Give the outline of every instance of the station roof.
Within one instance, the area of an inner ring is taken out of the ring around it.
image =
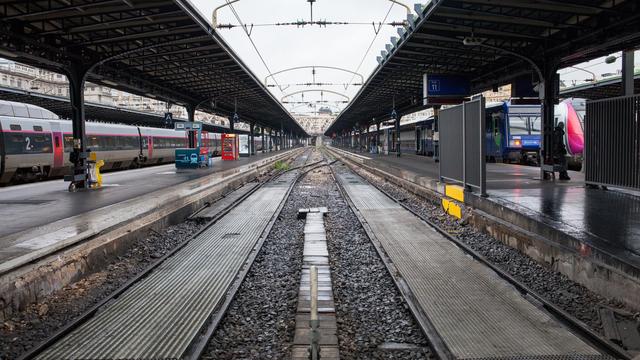
[[[164,124],[164,116],[156,114],[140,111],[124,109],[97,103],[86,102],[85,107],[85,116],[87,121],[92,121],[154,127],[162,127]],[[71,104],[68,98],[50,95],[41,94],[15,89],[0,87],[0,99],[15,102],[32,104],[46,109],[65,119],[71,119],[72,113]],[[202,128],[206,131],[220,133],[228,132],[229,128],[204,123]],[[235,133],[245,133],[247,132],[235,129]],[[175,121],[187,121],[186,119],[182,119],[174,118]]]
[[[560,92],[560,98],[581,98],[593,100],[616,97],[622,95],[622,81],[620,76],[609,78],[593,82],[586,83],[563,89]],[[640,71],[636,71],[634,77],[634,93],[636,94],[640,93]]]
[[[464,75],[470,79],[473,94],[510,82],[517,77],[528,74],[534,75],[532,62],[544,71],[545,62],[554,59],[558,68],[569,66],[617,51],[637,47],[640,42],[640,3],[634,0],[611,1],[607,0],[535,0],[531,1],[509,0],[432,0],[425,6],[415,6],[419,16],[409,16],[409,26],[400,30],[378,59],[379,65],[351,102],[326,131],[327,135],[354,127],[389,118],[395,101],[395,108],[400,114],[422,109],[422,77],[424,73]],[[475,38],[471,46],[463,43],[464,38]]]
[[[155,98],[181,105],[201,104],[197,109],[225,116],[233,116],[236,106],[240,121],[256,123],[261,126],[305,135],[305,131],[237,56],[188,0],[36,0],[32,1],[0,1],[0,56],[41,68],[66,74],[72,64],[90,68],[88,81],[132,93]]]

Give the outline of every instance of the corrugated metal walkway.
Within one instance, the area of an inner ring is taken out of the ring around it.
[[[473,259],[431,227],[344,167],[340,167],[337,175],[340,182],[417,299],[419,304],[455,358],[462,359],[495,358],[557,358],[561,357],[582,358],[598,357],[599,353],[520,295],[514,288],[487,267]]]
[[[292,172],[284,175],[258,190],[225,216],[144,278],[103,309],[94,317],[41,354],[40,359],[122,359],[181,358],[191,342],[216,307],[225,301],[225,294],[278,208],[296,175]]]
[[[252,182],[246,184],[235,190],[227,194],[223,197],[214,203],[210,206],[206,208],[196,215],[195,218],[213,218],[226,208],[259,185],[259,182]]]

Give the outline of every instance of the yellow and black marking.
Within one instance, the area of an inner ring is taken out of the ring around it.
[[[444,211],[450,215],[458,219],[462,219],[462,205],[460,205],[464,203],[464,188],[460,186],[445,184],[445,196],[442,200],[442,206]]]

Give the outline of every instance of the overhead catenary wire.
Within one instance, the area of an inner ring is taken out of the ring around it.
[[[274,82],[277,86],[281,93],[283,90],[275,78],[272,74],[272,72],[269,67],[264,58],[257,47],[251,36],[249,31],[240,18],[237,12],[233,6],[228,0],[224,0],[230,8],[236,19],[240,25],[244,30],[244,31],[257,54],[270,76],[272,77]]]
[[[370,26],[377,23],[373,22],[359,22],[337,21],[328,21],[324,20],[322,21],[312,21],[314,22],[304,21],[286,22],[272,23],[250,24],[249,27],[263,27],[286,26],[294,26],[303,27],[309,25],[317,25],[321,27],[325,27],[328,25],[365,25]],[[384,25],[394,26],[397,27],[403,26],[406,24],[401,21],[399,22],[382,22],[378,23],[379,26]],[[216,27],[218,28],[231,29],[233,28],[240,27],[243,25],[235,24],[221,24]]]
[[[364,63],[369,53],[379,34],[379,31],[376,31],[374,37],[368,47],[358,66],[354,72],[354,73],[358,73],[358,72]],[[381,23],[385,23],[390,14],[390,13],[393,8],[395,4],[396,3],[392,3],[387,12],[384,18]],[[355,77],[355,75],[352,75],[351,79],[348,81],[347,86],[345,89],[349,86]]]

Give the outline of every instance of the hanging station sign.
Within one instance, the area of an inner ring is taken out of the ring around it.
[[[466,77],[454,75],[423,74],[423,105],[459,104],[460,103],[470,96],[470,82]]]

